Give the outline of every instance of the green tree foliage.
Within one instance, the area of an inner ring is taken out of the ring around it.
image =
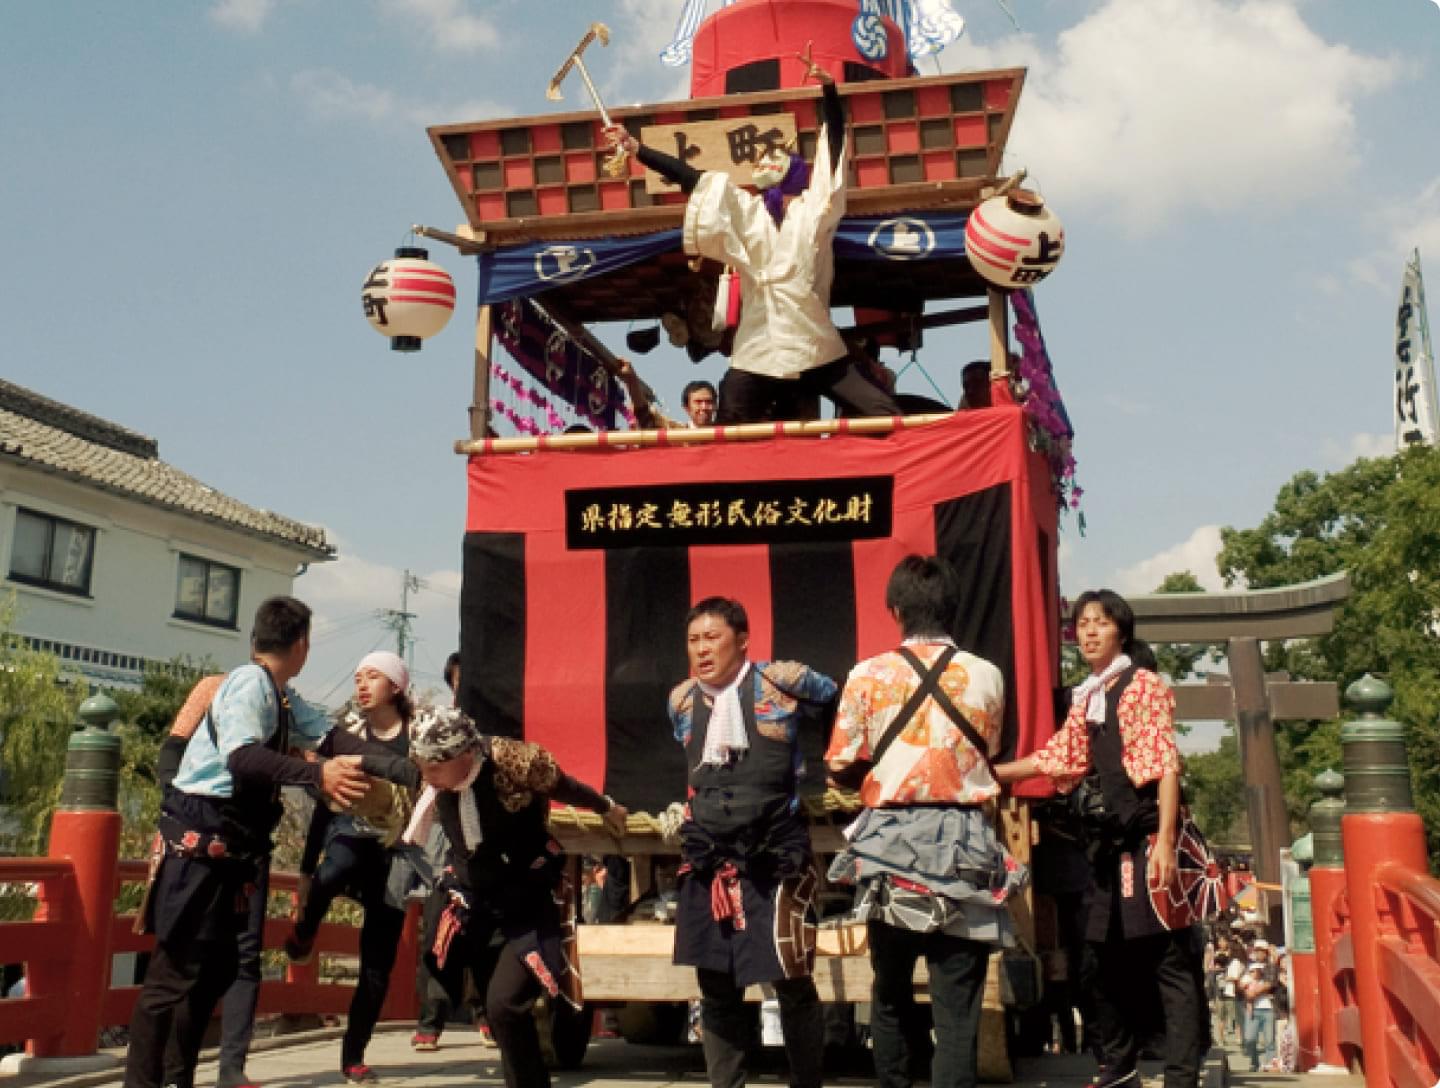
[[[48,835],[50,816],[58,802],[69,737],[77,720],[76,711],[86,692],[61,682],[58,658],[32,650],[14,630],[15,600],[12,594],[0,604],[0,767],[3,778],[7,849],[20,856],[43,854]]]
[[[1224,735],[1216,751],[1186,756],[1185,762],[1185,783],[1186,797],[1196,822],[1212,843],[1218,846],[1232,846],[1249,840],[1245,793],[1237,739],[1233,731]]]
[[[54,655],[31,650],[13,630],[14,598],[0,605],[0,766],[3,770],[7,849],[20,856],[45,855],[52,815],[59,802],[68,744],[78,719],[78,707],[90,692],[86,685],[75,683],[62,674],[59,660]],[[121,709],[112,729],[122,740],[118,803],[122,818],[120,856],[132,858],[144,857],[155,828],[161,794],[153,773],[158,746],[191,686],[209,668],[182,659],[147,669],[140,691],[107,691]],[[16,904],[9,916],[24,915],[27,904]]]
[[[1335,681],[1342,690],[1366,671],[1385,676],[1397,695],[1390,714],[1407,725],[1417,807],[1430,830],[1432,859],[1440,844],[1440,635],[1440,451],[1419,446],[1391,458],[1363,459],[1331,475],[1301,472],[1281,489],[1273,510],[1254,529],[1223,529],[1219,567],[1227,583],[1262,588],[1293,584],[1348,570],[1354,587],[1330,635],[1315,640],[1267,646],[1266,667],[1286,670],[1297,678]],[[1287,773],[1287,798],[1293,818],[1301,817],[1315,796],[1309,778],[1328,766],[1339,767],[1338,724],[1278,723],[1279,744]]]
[[[1189,678],[1196,674],[1198,666],[1210,655],[1211,647],[1203,644],[1159,644],[1154,647],[1160,672],[1177,681]],[[1205,591],[1197,578],[1190,570],[1169,573],[1154,592],[1161,594],[1196,593]]]
[[[119,707],[119,717],[113,728],[123,739],[119,805],[123,820],[120,851],[121,858],[138,858],[146,856],[156,825],[161,797],[155,778],[155,764],[160,746],[191,689],[198,680],[215,669],[208,660],[197,663],[185,657],[179,657],[167,663],[147,665],[139,691],[108,691]]]

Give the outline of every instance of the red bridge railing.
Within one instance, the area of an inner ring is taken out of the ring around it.
[[[1404,725],[1383,717],[1394,695],[1388,686],[1367,675],[1348,688],[1345,700],[1361,713],[1341,729],[1346,771],[1343,782],[1331,772],[1316,778],[1322,793],[1336,793],[1343,784],[1345,799],[1319,802],[1310,810],[1316,861],[1309,874],[1313,910],[1320,1007],[1318,1051],[1325,1062],[1363,1071],[1368,1088],[1433,1088],[1440,1080],[1440,882],[1430,876],[1425,828],[1412,803]]]
[[[134,933],[135,914],[116,912],[115,903],[125,886],[144,882],[147,867],[143,861],[108,861],[113,874],[108,914],[95,929],[101,948],[87,935],[79,886],[86,878],[85,867],[105,861],[89,854],[59,858],[0,858],[0,884],[34,886],[37,904],[32,920],[0,922],[0,964],[24,964],[28,992],[25,997],[0,999],[0,1044],[24,1044],[28,1053],[40,1058],[94,1054],[101,1029],[129,1023],[140,988],[132,983],[112,984],[110,966],[115,955],[150,952],[154,937]],[[283,979],[262,981],[259,1006],[260,1014],[341,1014],[347,1010],[355,987],[349,983],[320,980],[319,954],[357,955],[359,946],[357,927],[326,922],[317,935],[316,955],[306,966],[288,965]],[[402,935],[396,970],[397,983],[391,986],[381,1017],[388,1020],[414,1019],[419,1006],[411,979],[418,956],[418,904],[412,904]],[[267,918],[264,948],[280,948],[292,917]],[[271,874],[271,892],[298,893],[298,874],[277,871]],[[98,960],[105,968],[98,999],[94,1000],[91,966]],[[94,819],[105,814],[66,814]]]

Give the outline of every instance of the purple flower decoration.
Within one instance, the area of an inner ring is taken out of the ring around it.
[[[1021,405],[1028,421],[1031,447],[1044,453],[1048,461],[1059,508],[1079,510],[1082,490],[1075,481],[1076,463],[1071,450],[1074,432],[1054,378],[1053,369],[1039,324],[1032,293],[1027,289],[1010,295],[1015,314],[1015,338],[1021,349],[1017,370],[1021,388]],[[1083,513],[1078,520],[1083,534]]]

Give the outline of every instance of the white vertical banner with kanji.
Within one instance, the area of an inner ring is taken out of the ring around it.
[[[1406,264],[1397,316],[1395,358],[1395,434],[1397,451],[1420,442],[1434,447],[1440,439],[1440,411],[1437,407],[1434,368],[1418,248]]]

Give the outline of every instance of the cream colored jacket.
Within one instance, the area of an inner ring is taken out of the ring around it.
[[[805,371],[844,357],[848,350],[831,321],[829,299],[834,273],[833,237],[845,210],[846,152],[832,167],[826,128],[821,127],[809,187],[792,200],[778,228],[758,196],[738,187],[723,172],[705,172],[688,199],[683,226],[684,252],[732,266],[741,277],[742,309],[730,364],[737,369],[776,378],[793,379]]]

